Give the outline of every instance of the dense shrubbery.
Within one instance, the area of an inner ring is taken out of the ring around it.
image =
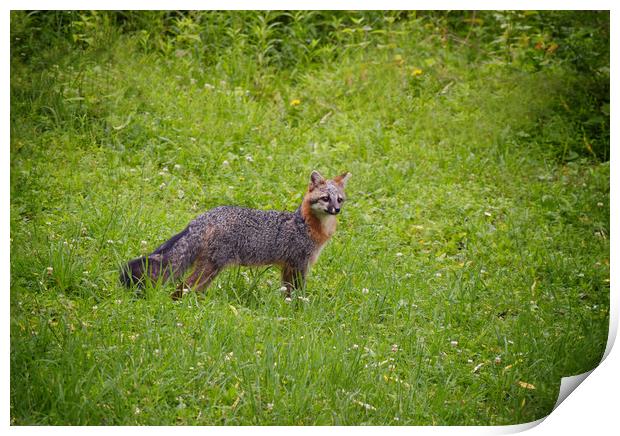
[[[396,39],[410,33],[413,38],[437,37],[447,50],[465,51],[470,62],[466,67],[474,70],[489,64],[506,65],[529,73],[561,67],[567,77],[566,86],[557,96],[557,109],[561,116],[551,119],[540,118],[540,132],[529,132],[555,151],[559,159],[570,160],[583,155],[606,161],[609,157],[609,12],[535,11],[430,12],[398,11],[381,12],[305,11],[281,12],[227,11],[67,12],[57,11],[12,13],[11,46],[13,67],[18,62],[33,63],[46,69],[59,52],[73,53],[76,46],[87,52],[105,50],[123,34],[134,39],[144,51],[185,58],[189,67],[215,66],[226,70],[231,84],[270,95],[274,73],[284,79],[295,80],[313,64],[336,61],[350,51],[362,51],[369,47],[396,48]],[[547,134],[549,127],[572,130],[573,143],[556,143],[553,134]]]

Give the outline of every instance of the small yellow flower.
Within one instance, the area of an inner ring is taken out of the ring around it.
[[[423,71],[421,69],[417,68],[413,68],[412,71],[412,76],[416,77],[422,75],[423,73]]]
[[[293,106],[297,106],[301,104],[301,100],[299,99],[293,99],[292,101],[291,99],[290,105]]]
[[[557,43],[553,42],[547,47],[546,51],[551,54],[552,54],[557,50],[559,46]]]
[[[522,381],[518,381],[518,385],[523,388],[533,390],[535,389],[535,386],[532,384]]]

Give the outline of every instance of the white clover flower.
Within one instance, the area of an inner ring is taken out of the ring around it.
[[[357,404],[367,410],[375,410],[377,409],[373,406],[367,403],[364,403],[358,400],[351,400],[356,404]]]
[[[484,364],[484,362],[477,364],[472,371],[473,373],[477,373]]]
[[[367,288],[363,288],[361,292],[363,293],[361,294],[367,294],[369,293],[369,289]]]

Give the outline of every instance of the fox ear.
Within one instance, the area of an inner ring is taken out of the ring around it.
[[[334,178],[334,182],[335,182],[340,185],[344,188],[346,185],[351,176],[351,173],[347,172],[344,173]]]
[[[320,184],[325,182],[324,178],[318,171],[314,170],[311,174],[310,179],[310,189],[314,188]]]

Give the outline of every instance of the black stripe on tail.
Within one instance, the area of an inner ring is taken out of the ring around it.
[[[173,247],[175,243],[189,232],[189,227],[187,227],[182,231],[175,235],[154,250],[152,254],[161,254],[165,256],[168,251]]]

